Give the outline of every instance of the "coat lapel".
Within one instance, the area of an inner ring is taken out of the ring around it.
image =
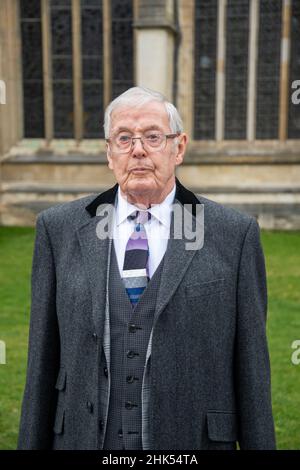
[[[174,202],[176,204],[180,205],[182,215],[180,219],[175,217],[175,213],[173,211],[171,217],[170,236],[165,256],[161,278],[160,289],[159,287],[154,320],[155,322],[172,297],[181,282],[183,277],[198,249],[189,249],[187,248],[191,242],[189,234],[195,233],[196,223],[196,219],[194,215],[186,209],[178,192]],[[182,225],[178,233],[182,232],[182,238],[175,238],[176,228],[175,224],[179,224],[178,223]],[[200,240],[200,249],[202,244]],[[191,206],[191,202],[187,203]]]
[[[85,208],[91,216],[90,220],[82,225],[77,229],[77,235],[82,253],[84,267],[90,286],[92,301],[92,310],[94,326],[99,337],[102,337],[103,332],[106,297],[106,284],[108,272],[108,257],[110,245],[108,237],[102,238],[97,235],[99,228],[99,224],[102,220],[106,219],[110,228],[112,227],[112,223],[113,211],[109,211],[109,217],[107,220],[107,213],[105,213],[105,207],[110,206],[114,203],[118,185],[116,184],[114,187],[103,193],[102,193]]]
[[[84,266],[90,286],[92,301],[93,319],[97,334],[102,336],[101,326],[100,321],[104,319],[102,312],[104,312],[105,306],[105,296],[106,276],[107,270],[106,270],[108,254],[108,239],[104,240],[100,240],[97,238],[96,231],[98,221],[98,217],[95,217],[85,225],[78,229],[77,233],[81,249]]]

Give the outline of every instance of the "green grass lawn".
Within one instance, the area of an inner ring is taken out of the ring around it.
[[[295,339],[300,339],[300,232],[262,232],[262,240],[265,252],[268,277],[269,300],[268,319],[268,335],[271,359],[273,405],[278,449],[300,449],[300,366],[293,365],[291,361],[292,350],[291,345]],[[25,378],[30,302],[30,281],[31,265],[34,237],[34,229],[0,227],[0,339],[6,343],[7,365],[0,365],[0,449],[12,449],[16,447],[21,402]]]

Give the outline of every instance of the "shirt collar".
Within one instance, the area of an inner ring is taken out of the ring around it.
[[[150,207],[149,211],[157,220],[168,228],[169,228],[170,222],[170,217],[172,206],[174,201],[176,190],[176,184],[174,184],[173,188],[163,201],[159,204],[155,204]],[[120,186],[118,186],[117,199],[117,227],[128,218],[127,217],[135,211],[140,209],[129,202],[123,197],[121,193]]]

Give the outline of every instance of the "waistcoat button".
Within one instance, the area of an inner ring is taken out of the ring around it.
[[[93,403],[92,403],[89,401],[87,401],[86,405],[89,412],[92,413],[93,411]]]
[[[137,407],[137,405],[131,402],[126,402],[125,404],[125,408],[129,410],[133,409],[133,407]]]
[[[94,332],[92,335],[94,342],[97,342],[98,337],[96,333]]]
[[[126,377],[127,384],[128,383],[133,383],[134,379],[134,376],[130,375]]]
[[[141,330],[142,330],[142,328],[137,326],[138,325],[133,324],[129,324],[128,329],[130,333],[135,333],[137,329],[138,331],[138,329]]]
[[[128,358],[132,358],[136,356],[134,355],[139,355],[139,354],[131,350],[127,352],[127,356]]]

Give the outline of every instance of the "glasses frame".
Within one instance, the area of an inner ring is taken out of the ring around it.
[[[176,132],[178,133],[168,134],[159,133],[160,135],[165,137],[165,143],[162,147],[157,149],[153,148],[153,151],[151,148],[150,152],[150,154],[152,150],[153,152],[157,151],[161,151],[165,149],[166,148],[167,140],[170,138],[174,138],[178,137],[181,133],[182,132]],[[139,139],[141,142],[143,149],[149,152],[149,150],[146,150],[143,139],[143,137],[131,137],[131,143],[129,148],[127,149],[129,150],[118,151],[118,153],[124,154],[128,153],[132,150],[133,146],[133,141]],[[108,138],[104,140],[109,144],[113,143],[112,142],[112,138]]]

